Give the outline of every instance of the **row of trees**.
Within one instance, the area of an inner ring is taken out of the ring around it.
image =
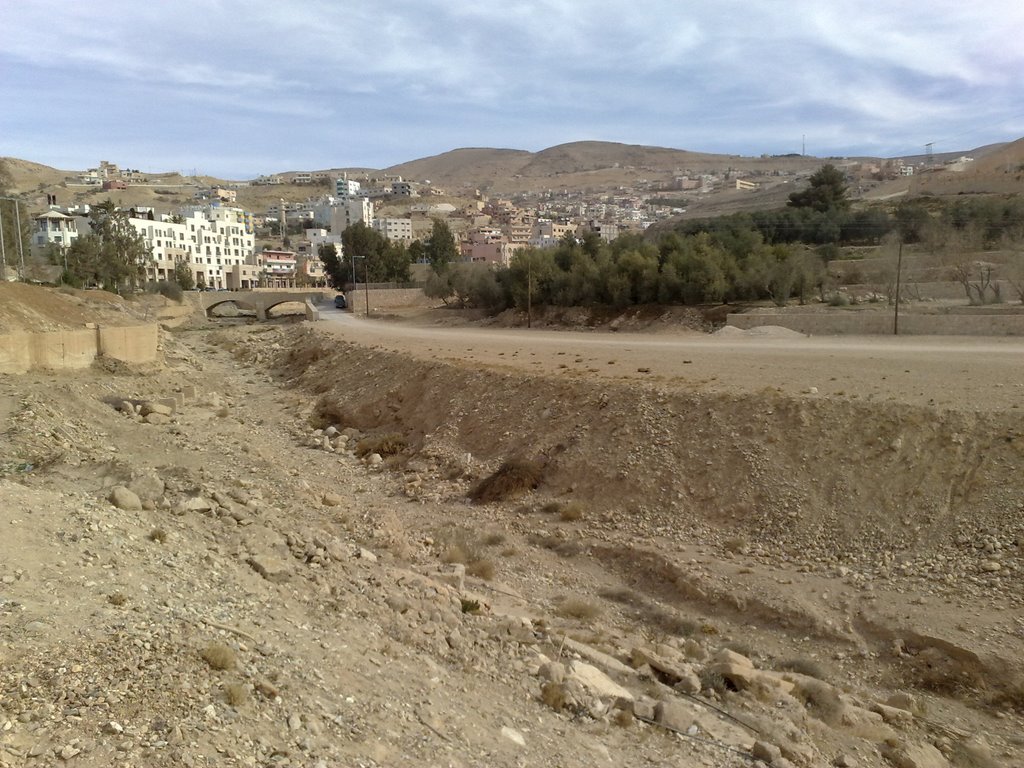
[[[144,282],[146,266],[151,256],[151,249],[144,238],[129,222],[129,212],[118,210],[113,201],[109,199],[92,207],[89,214],[91,232],[80,234],[62,255],[64,269],[61,281],[74,286],[95,285],[114,292],[119,292],[135,290]],[[181,281],[188,283],[191,278],[191,272],[185,264],[181,274]],[[183,275],[188,271],[188,279]]]
[[[342,253],[338,254],[337,249],[332,243],[320,247],[319,255],[331,286],[340,290],[357,282],[382,283],[402,283],[411,281],[410,269],[411,263],[426,263],[432,266],[436,274],[442,274],[448,265],[456,261],[460,255],[457,244],[448,224],[440,219],[434,221],[431,235],[423,241],[415,241],[408,245],[392,241],[360,221],[348,227],[341,233]]]

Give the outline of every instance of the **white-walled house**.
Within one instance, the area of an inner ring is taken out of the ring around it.
[[[32,233],[31,246],[33,252],[40,253],[50,245],[55,245],[63,250],[69,247],[79,235],[77,220],[72,216],[54,210],[50,210],[35,217],[35,225]]]

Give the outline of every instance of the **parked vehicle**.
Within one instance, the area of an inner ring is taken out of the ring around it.
[[[334,305],[336,308],[343,309],[347,308],[347,301],[344,294],[337,294],[334,299]]]

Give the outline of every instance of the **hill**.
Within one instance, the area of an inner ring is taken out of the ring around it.
[[[493,196],[588,193],[601,194],[628,190],[650,196],[668,196],[679,190],[683,180],[713,174],[723,181],[714,194],[694,195],[689,215],[708,215],[772,207],[784,201],[794,182],[829,161],[844,166],[880,164],[882,158],[824,158],[796,155],[750,157],[596,141],[583,141],[559,145],[536,152],[515,149],[463,148],[381,169],[335,168],[316,171],[332,178],[346,172],[360,178],[397,176],[430,184],[458,197],[470,197],[477,191]],[[299,201],[329,191],[330,185],[289,184],[258,186],[210,177],[182,176],[176,173],[147,175],[147,184],[109,192],[68,182],[77,172],[60,170],[21,159],[3,158],[11,173],[14,192],[29,197],[31,206],[41,210],[46,204],[46,194],[56,194],[60,204],[93,203],[109,198],[123,206],[150,206],[169,210],[190,203],[198,190],[213,185],[236,186],[239,205],[259,212],[278,200]],[[1024,190],[1024,140],[933,156],[932,161],[943,165],[889,182],[866,184],[859,194],[876,199],[906,195],[1013,194]],[[756,191],[730,189],[731,178],[746,178],[759,183]],[[288,183],[296,171],[278,173]],[[924,162],[924,157],[905,159],[909,163]],[[960,156],[971,157],[971,161],[954,162]]]

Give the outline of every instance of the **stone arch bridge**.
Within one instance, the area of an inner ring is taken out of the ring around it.
[[[268,311],[278,305],[292,302],[305,304],[307,319],[315,320],[319,319],[319,311],[316,306],[326,298],[322,291],[301,292],[297,291],[206,291],[198,294],[200,304],[206,315],[214,307],[227,303],[234,303],[240,308],[254,311],[258,320],[266,320]]]

